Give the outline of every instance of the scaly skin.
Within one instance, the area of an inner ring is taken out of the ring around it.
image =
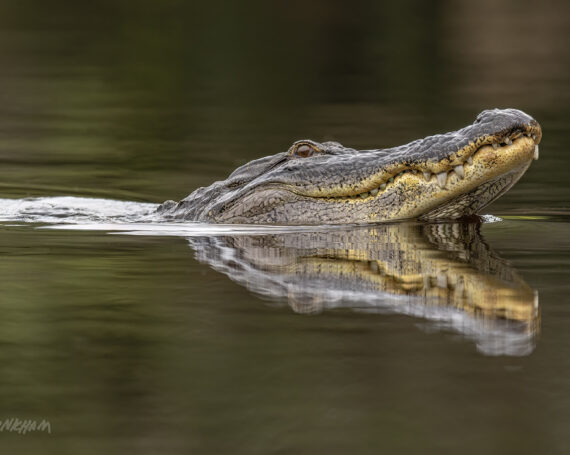
[[[473,124],[456,131],[427,137],[395,148],[357,151],[333,142],[317,143],[310,140],[297,141],[288,151],[253,161],[237,169],[225,180],[197,190],[178,203],[167,201],[158,209],[166,218],[219,223],[275,224],[296,225],[367,223],[416,218],[425,219],[455,219],[475,214],[508,190],[524,173],[534,158],[538,158],[538,147],[542,134],[540,126],[533,118],[516,109],[482,111]]]

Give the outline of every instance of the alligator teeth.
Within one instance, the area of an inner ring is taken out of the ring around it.
[[[437,174],[437,179],[438,183],[441,188],[445,188],[447,177],[447,172],[442,172]]]
[[[388,180],[388,182],[392,183],[394,181],[394,177],[390,177]]]
[[[539,146],[537,145],[535,145],[534,152],[534,157],[533,155],[534,160],[538,160],[539,158]]]
[[[464,178],[464,169],[463,165],[459,165],[454,167],[454,171],[461,179]]]
[[[537,136],[533,134],[532,136],[531,136],[533,140],[536,140]]]
[[[431,178],[431,172],[425,172],[424,170],[423,175],[425,179],[425,180],[429,182]]]
[[[498,149],[499,145],[497,143],[493,143],[492,146],[495,150]]]
[[[378,194],[379,190],[380,189],[376,188],[372,190],[371,189],[370,193],[372,196],[376,196]]]
[[[511,139],[507,137],[504,141],[506,145],[510,145],[512,144],[512,140]]]
[[[359,196],[363,199],[367,197],[368,197],[369,193],[367,192],[363,192],[365,193],[360,193]]]
[[[470,164],[474,163],[473,162],[473,160],[472,156],[469,156],[467,159],[467,163]]]
[[[379,190],[384,190],[386,187],[386,183],[382,183],[384,184],[381,184],[379,188],[381,189]]]

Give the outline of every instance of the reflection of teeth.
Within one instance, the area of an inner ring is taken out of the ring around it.
[[[534,157],[533,155],[534,160],[538,160],[539,158],[539,146],[537,145],[535,145],[534,152]]]
[[[423,172],[423,177],[424,175],[425,180],[429,182],[429,181],[431,178],[431,172]]]
[[[371,189],[370,193],[372,196],[376,196],[378,194],[379,190],[380,189],[376,188],[372,190]]]
[[[456,286],[455,288],[455,292],[458,297],[462,297],[464,292],[464,285],[462,281],[459,281]]]
[[[447,179],[447,172],[442,172],[437,174],[437,180],[440,187],[443,188],[445,187]]]

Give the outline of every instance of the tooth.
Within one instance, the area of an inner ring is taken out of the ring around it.
[[[379,188],[381,189],[379,190],[384,190],[386,187],[386,183],[382,183],[384,184],[381,184]]]
[[[425,180],[429,182],[431,178],[431,172],[425,172],[424,170],[423,175],[425,179]]]
[[[537,136],[533,134],[532,137],[533,140],[536,140]]]
[[[495,150],[498,149],[499,145],[497,143],[493,143],[492,146]]]
[[[441,188],[445,188],[447,177],[447,172],[442,172],[437,174],[437,179],[438,183]]]
[[[539,158],[539,146],[537,145],[535,145],[534,152],[534,157],[533,155],[534,160],[538,160]]]
[[[376,188],[372,190],[371,189],[370,193],[372,196],[376,196],[378,193],[379,190],[380,189]]]
[[[512,143],[511,139],[507,137],[504,141],[506,145],[511,145]]]
[[[473,160],[472,156],[469,156],[467,159],[467,163],[470,164],[474,163],[473,162]]]
[[[390,177],[388,180],[388,182],[392,183],[394,181],[394,177]]]
[[[363,192],[365,193],[360,193],[359,196],[364,199],[364,198],[368,197],[369,193],[367,192]]]
[[[457,165],[459,166],[455,166],[454,169],[455,173],[461,178],[464,178],[464,169],[463,165]]]

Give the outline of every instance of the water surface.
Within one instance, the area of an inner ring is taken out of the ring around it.
[[[327,2],[232,5],[144,1],[56,2],[23,1],[0,4],[0,270],[2,279],[0,337],[0,418],[48,419],[53,433],[0,433],[0,446],[5,452],[90,453],[458,453],[567,453],[570,447],[570,351],[569,311],[570,219],[567,152],[570,93],[569,15],[566,7],[510,1],[359,3],[345,7]],[[285,149],[296,139],[334,140],[359,149],[387,147],[470,124],[480,110],[495,107],[517,107],[536,117],[544,131],[540,157],[518,184],[485,212],[500,219],[478,225],[400,225],[296,229],[165,224],[148,216],[158,202],[185,197],[194,189],[225,177],[240,163]]]

